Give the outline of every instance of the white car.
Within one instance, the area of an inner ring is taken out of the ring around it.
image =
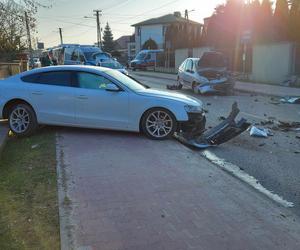
[[[0,81],[0,119],[8,119],[11,131],[18,136],[26,136],[31,134],[37,129],[39,124],[43,124],[67,126],[143,132],[152,139],[165,139],[173,135],[174,131],[182,130],[187,131],[198,126],[201,131],[205,125],[205,118],[201,101],[185,95],[152,89],[117,71],[105,67],[81,66],[58,66],[36,69],[16,75]]]

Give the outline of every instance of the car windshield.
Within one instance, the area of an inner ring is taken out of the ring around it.
[[[142,60],[146,57],[147,53],[143,52],[140,52],[136,57],[135,59],[138,60]]]
[[[198,66],[200,68],[217,67],[226,67],[227,65],[225,57],[222,54],[218,53],[204,53],[200,60],[199,59]]]
[[[94,52],[84,52],[84,53],[86,60],[91,61],[93,61],[95,59],[93,58]]]
[[[133,79],[133,78],[127,76],[120,72],[116,70],[108,70],[104,72],[106,73],[106,74],[112,77],[120,82],[130,89],[134,91],[138,91],[145,90],[147,87]]]
[[[109,61],[105,62],[101,62],[100,65],[102,67],[104,67],[114,69],[123,69],[124,67],[123,65],[116,61]]]

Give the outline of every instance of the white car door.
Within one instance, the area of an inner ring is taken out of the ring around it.
[[[185,66],[185,71],[183,75],[183,81],[184,85],[188,86],[186,87],[190,87],[192,86],[193,78],[193,73],[194,75],[193,68],[193,61],[190,59],[188,59]]]
[[[118,86],[107,78],[97,74],[85,72],[77,72],[77,84],[78,88],[76,90],[76,121],[79,126],[91,127],[94,128],[117,129],[128,129],[129,109],[129,96],[128,92],[122,90],[118,91],[107,90],[106,88],[108,84],[115,84],[112,86]]]
[[[23,77],[22,80],[26,82],[28,87],[29,95],[29,99],[31,104],[34,108],[37,114],[38,122],[42,124],[69,125],[75,124],[75,89],[72,85],[72,72],[68,71],[55,71],[51,72],[47,72],[34,74]]]

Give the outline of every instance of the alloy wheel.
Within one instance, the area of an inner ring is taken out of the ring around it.
[[[10,115],[9,121],[11,129],[16,133],[21,133],[25,132],[28,128],[30,124],[30,116],[28,112],[25,108],[21,107],[18,107],[12,111]]]
[[[166,112],[161,110],[157,110],[149,114],[146,121],[146,128],[148,133],[152,136],[158,139],[166,137],[172,132],[174,124],[173,123],[172,117]]]

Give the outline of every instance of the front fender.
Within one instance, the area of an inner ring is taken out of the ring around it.
[[[136,98],[130,98],[129,109],[129,125],[130,129],[137,131],[139,130],[140,121],[144,113],[153,108],[163,108],[168,110],[175,116],[176,120],[180,122],[183,121],[188,121],[188,115],[186,111],[185,112],[184,104],[180,102],[176,101],[167,100],[169,101],[167,101],[163,99],[154,99],[150,97],[142,96],[136,96]],[[140,104],[142,103],[143,105]]]

